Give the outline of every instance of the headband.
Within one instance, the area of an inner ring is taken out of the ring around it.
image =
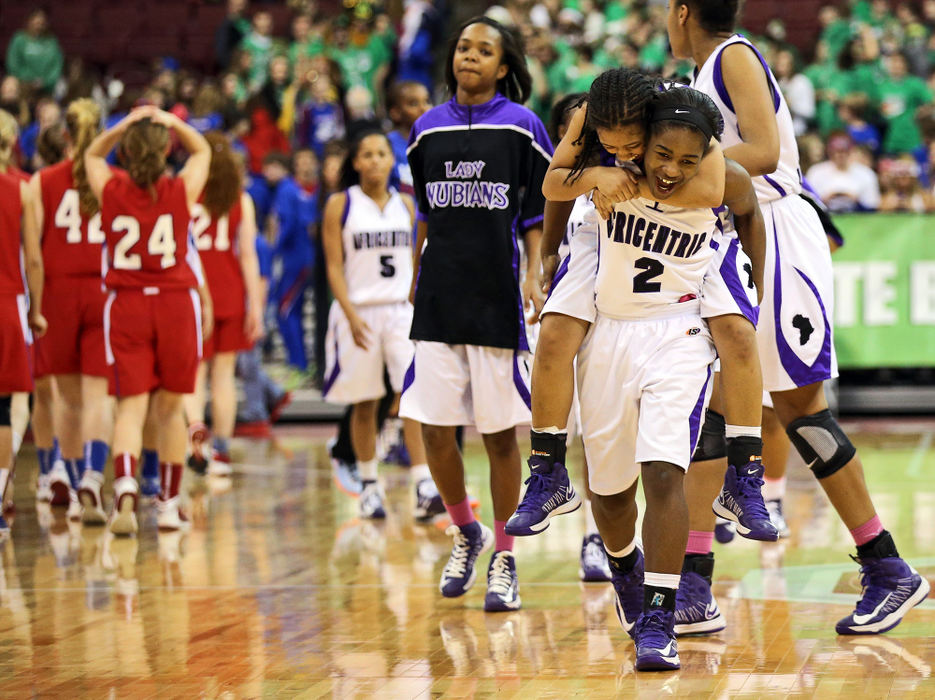
[[[678,121],[696,127],[704,135],[706,145],[710,140],[714,134],[709,120],[704,117],[698,110],[688,105],[681,104],[673,106],[664,106],[658,107],[654,110],[650,119],[650,123],[662,121]]]

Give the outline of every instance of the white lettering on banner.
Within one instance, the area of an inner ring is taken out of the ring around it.
[[[854,326],[858,324],[858,304],[859,284],[863,275],[862,264],[849,262],[835,262],[833,269],[835,286],[834,293],[834,325],[841,328]]]
[[[898,316],[896,310],[890,306],[895,301],[897,294],[893,281],[897,273],[897,267],[895,262],[887,261],[866,263],[865,268],[864,293],[864,323],[869,326],[883,326],[897,324]]]
[[[910,320],[913,325],[935,325],[935,261],[921,261],[910,264]]]

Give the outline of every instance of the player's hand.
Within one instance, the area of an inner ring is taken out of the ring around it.
[[[541,265],[542,271],[539,285],[542,292],[545,296],[549,293],[555,273],[560,263],[560,257],[556,254],[542,256],[541,261]]]
[[[46,333],[48,326],[47,320],[38,309],[33,309],[29,311],[28,320],[28,324],[31,330],[36,337],[41,337]]]
[[[532,311],[529,317],[529,323],[537,323],[539,319],[540,314],[545,302],[545,295],[542,291],[540,277],[538,271],[528,272],[523,282],[522,287],[522,294],[523,308],[528,310],[531,306]]]
[[[625,168],[619,167],[595,167],[592,175],[593,183],[596,190],[615,203],[629,200],[639,196],[639,189],[636,175]]]
[[[244,323],[244,334],[251,343],[257,342],[263,336],[263,322],[261,310],[257,309],[255,310],[251,309],[246,312]]]
[[[591,198],[600,217],[604,220],[611,218],[614,208],[614,201],[597,190],[593,190]]]
[[[354,312],[348,319],[355,344],[362,349],[367,350],[369,340],[370,328],[366,322]]]

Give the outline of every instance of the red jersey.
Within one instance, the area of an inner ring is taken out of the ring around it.
[[[183,180],[163,175],[155,184],[156,200],[149,190],[138,187],[125,172],[117,172],[105,185],[102,195],[102,226],[106,236],[106,271],[104,279],[105,286],[111,289],[153,287],[165,289],[193,288],[198,286],[191,256],[198,255],[189,245],[190,217]]]
[[[246,290],[239,259],[238,235],[242,219],[240,197],[226,214],[215,220],[200,202],[192,206],[192,236],[199,254],[213,302],[214,314],[216,318],[231,318],[242,317],[245,313],[245,298]]]
[[[4,174],[11,176],[15,179],[21,180],[27,182],[31,179],[29,174],[15,166],[10,164]]]
[[[42,250],[46,276],[52,277],[69,276],[87,276],[100,277],[102,268],[102,250],[105,238],[101,225],[101,212],[89,218],[81,213],[79,194],[72,176],[73,160],[66,160],[43,169],[39,173],[43,209]]]
[[[7,174],[0,174],[0,293],[9,294],[21,294],[25,293],[21,260],[21,225],[22,205],[20,189],[21,180]]]

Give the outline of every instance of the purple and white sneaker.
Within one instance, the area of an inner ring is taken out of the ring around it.
[[[713,634],[726,628],[726,622],[711,591],[714,557],[712,553],[707,555],[686,557],[682,570],[676,600],[674,632],[676,636],[699,634]]]
[[[579,577],[583,582],[606,582],[611,580],[611,572],[602,538],[598,533],[591,533],[583,538],[580,560]]]
[[[477,558],[491,548],[494,542],[493,532],[481,523],[475,522],[462,527],[452,524],[446,530],[446,534],[454,538],[454,544],[448,561],[443,571],[439,587],[443,597],[458,597],[465,594],[472,586],[476,578],[475,563]]]
[[[636,648],[636,670],[641,671],[666,670],[675,670],[680,668],[680,662],[674,630],[674,616],[671,611],[655,608],[641,614],[634,628],[634,637]]]
[[[527,536],[537,534],[548,527],[550,518],[557,515],[574,511],[580,506],[580,498],[570,483],[565,466],[559,462],[549,465],[545,459],[533,455],[528,461],[530,476],[525,482],[527,487],[522,500],[505,525],[505,534],[512,536]]]
[[[764,467],[759,459],[752,459],[747,464],[737,467],[730,464],[726,470],[724,484],[718,497],[711,506],[717,516],[734,522],[738,533],[749,539],[764,541],[775,541],[779,538],[777,530],[770,520],[762,495]]]
[[[644,559],[641,549],[637,548],[637,560],[632,570],[625,574],[619,572],[611,565],[611,580],[616,594],[615,599],[615,607],[618,618],[625,631],[632,637],[634,626],[642,613],[643,599]]]
[[[491,558],[488,569],[487,577],[488,581],[484,606],[484,610],[488,612],[506,612],[519,610],[521,606],[518,581],[513,553],[506,550],[495,552]]]
[[[926,598],[930,590],[930,585],[925,577],[920,576],[917,571],[899,557],[853,557],[861,566],[862,596],[852,613],[837,623],[836,632],[842,635],[862,635],[883,633],[898,625],[907,612]]]

